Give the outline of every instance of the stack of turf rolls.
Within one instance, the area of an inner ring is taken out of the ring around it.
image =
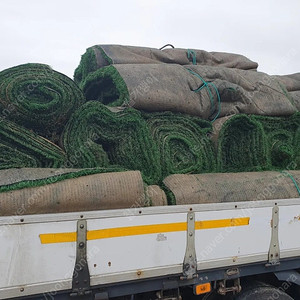
[[[114,45],[98,45],[88,48],[75,72],[73,80],[44,64],[27,64],[0,71],[0,169],[21,168],[36,168],[71,169],[67,175],[58,175],[58,181],[101,173],[111,172],[140,171],[144,184],[165,187],[164,178],[178,174],[196,174],[263,171],[276,171],[300,169],[300,119],[298,95],[300,75],[295,74],[286,76],[271,76],[257,71],[257,64],[242,55],[186,49],[160,49]],[[25,188],[49,183],[45,178],[25,184],[4,186],[0,190],[7,192],[11,188]],[[172,205],[177,200],[169,193]]]

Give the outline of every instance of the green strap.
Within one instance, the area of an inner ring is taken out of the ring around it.
[[[219,117],[221,110],[221,101],[219,92],[215,84],[211,82],[207,82],[197,73],[189,69],[187,69],[189,72],[197,77],[201,80],[203,84],[199,87],[196,89],[192,91],[197,92],[198,92],[202,90],[203,88],[207,88],[207,90],[209,94],[211,105],[211,114],[213,113],[214,109],[214,98],[211,91],[210,86],[212,86],[216,92],[217,96],[218,104],[218,111],[217,113],[211,122],[213,122]]]
[[[187,55],[189,60],[191,56],[192,57],[192,61],[193,65],[196,65],[197,64],[197,60],[195,51],[190,49],[187,49]]]
[[[290,177],[290,178],[294,184],[296,188],[299,195],[300,197],[300,189],[295,179],[291,174],[286,171],[282,171],[281,173]]]

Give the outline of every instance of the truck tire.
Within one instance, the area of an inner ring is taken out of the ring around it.
[[[259,287],[254,287],[250,289],[243,292],[243,291],[233,299],[238,300],[253,300],[257,299],[262,300],[269,300],[273,299],[280,300],[293,300],[293,298],[289,296],[289,295],[275,287],[269,286],[257,286]]]
[[[223,296],[219,294],[215,291],[213,291],[208,294],[204,295],[204,297],[200,299],[205,300],[233,300],[232,295],[229,295]]]

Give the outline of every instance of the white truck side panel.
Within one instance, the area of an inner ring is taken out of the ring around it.
[[[241,210],[217,211],[212,214],[211,212],[202,212],[196,213],[196,221],[216,219],[250,217],[249,226],[241,226],[218,228],[202,230],[196,230],[196,250],[199,269],[202,269],[201,264],[203,263],[206,269],[218,266],[218,261],[222,260],[226,260],[236,264],[244,257],[261,255],[262,254],[267,255],[269,250],[271,234],[272,207],[266,207],[264,208],[256,208],[252,210]],[[208,265],[210,261],[212,265]]]
[[[279,237],[280,245],[279,243],[281,253],[281,257],[285,257],[289,255],[284,253],[286,252],[288,253],[293,250],[298,251],[298,255],[300,255],[300,246],[298,237],[300,230],[300,205],[295,205],[291,206],[284,206],[280,207],[279,212]]]
[[[0,265],[1,269],[0,276],[0,288],[25,285],[26,284],[34,284],[42,282],[48,282],[72,278],[76,253],[75,243],[66,243],[42,245],[39,236],[41,232],[49,233],[54,232],[61,232],[76,231],[76,221],[70,221],[66,222],[60,222],[14,225],[10,225],[4,228],[1,235],[0,260]]]
[[[174,232],[149,234],[132,236],[120,237],[104,239],[89,241],[89,247],[93,249],[93,253],[90,257],[89,265],[91,275],[102,275],[114,273],[119,273],[131,271],[137,272],[143,269],[164,267],[182,263],[184,257],[186,244],[186,232]],[[177,214],[151,215],[140,217],[125,217],[100,220],[92,220],[88,222],[88,230],[134,226],[139,226],[155,224],[162,224],[182,222],[186,222],[186,213],[179,213]]]
[[[272,210],[275,203],[271,201],[248,209],[242,208],[241,203],[237,203],[236,209],[232,204],[191,205],[187,207],[143,208],[139,215],[134,208],[131,215],[130,210],[110,212],[99,212],[98,218],[96,212],[91,213],[92,217],[88,217],[89,213],[84,213],[87,224],[88,233],[95,233],[94,237],[87,240],[87,253],[92,285],[118,282],[181,273],[186,248],[187,230],[187,214],[191,207],[195,213],[196,228],[195,239],[197,266],[199,270],[263,261],[267,261],[271,238],[271,230]],[[51,216],[51,221],[43,221],[47,216],[28,216],[30,223],[5,224],[5,217],[0,223],[0,298],[4,299],[28,294],[70,289],[76,256],[76,241],[53,240],[49,243],[43,243],[40,235],[51,234],[50,239],[61,234],[71,233],[75,236],[78,217],[69,217],[73,214],[61,214],[56,217]],[[300,213],[300,206],[293,201],[285,200],[279,201],[279,236],[282,255],[287,257],[300,255],[300,240],[295,238],[299,234],[300,224],[298,217]],[[241,224],[232,221],[240,219],[245,223]],[[202,224],[209,224],[209,229]]]

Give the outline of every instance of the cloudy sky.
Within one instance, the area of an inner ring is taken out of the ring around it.
[[[271,74],[284,74],[300,72],[300,0],[244,0],[215,0],[211,1],[193,0],[117,0],[9,0],[0,0],[0,70],[20,64],[30,62],[37,62],[51,65],[54,69],[72,77],[82,55],[88,47],[97,44],[118,44],[153,47],[158,48],[167,43],[171,43],[176,47],[238,53],[242,54],[259,63],[259,70]]]

